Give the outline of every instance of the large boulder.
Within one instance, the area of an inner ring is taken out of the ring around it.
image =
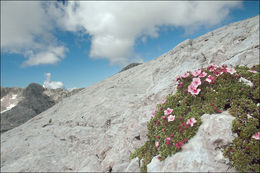
[[[146,124],[150,119],[153,108],[165,98],[169,94],[175,93],[176,87],[176,77],[184,73],[189,70],[192,71],[210,63],[238,65],[248,65],[259,64],[259,16],[246,20],[237,22],[211,32],[193,40],[188,40],[178,45],[174,49],[151,61],[127,70],[117,74],[93,85],[70,97],[63,100],[46,111],[40,114],[18,127],[4,133],[1,137],[1,171],[53,171],[57,172],[70,171],[139,171],[139,164],[137,160],[129,160],[130,153],[134,151],[145,143],[146,139]],[[217,163],[213,158],[209,158],[209,166],[216,162],[209,170],[216,172],[218,170]],[[174,163],[167,162],[168,166],[161,170],[181,170],[174,167]],[[209,149],[205,152],[215,152],[211,155],[215,155],[220,152],[211,148],[212,141],[209,141]],[[230,134],[230,126],[221,126],[222,130]],[[231,121],[230,116],[226,115],[223,120]],[[188,163],[192,163],[192,158],[187,158]],[[208,139],[214,139],[214,132]],[[197,140],[197,145],[208,145],[201,143]],[[208,128],[213,126],[206,126],[202,124],[202,127]],[[197,170],[204,170],[199,166]],[[185,170],[191,167],[188,164]],[[197,155],[193,152],[193,156]]]

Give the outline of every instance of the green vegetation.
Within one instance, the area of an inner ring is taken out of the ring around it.
[[[180,151],[183,144],[187,143],[189,139],[195,135],[201,123],[200,117],[204,114],[220,113],[225,110],[229,110],[230,114],[236,117],[232,125],[232,131],[238,135],[230,146],[226,146],[224,152],[224,156],[228,158],[236,169],[243,172],[252,171],[259,172],[259,139],[257,139],[257,132],[259,132],[259,106],[256,105],[260,102],[259,65],[250,68],[242,66],[238,66],[234,69],[224,65],[220,67],[213,65],[197,70],[193,73],[189,72],[177,78],[179,84],[177,91],[174,95],[168,95],[165,101],[157,106],[153,113],[153,116],[147,124],[148,131],[147,135],[148,139],[145,144],[130,156],[131,159],[138,157],[142,161],[141,172],[147,172],[147,166],[156,155],[158,159],[163,160],[172,155]],[[241,77],[251,81],[254,85],[251,87],[240,81]]]

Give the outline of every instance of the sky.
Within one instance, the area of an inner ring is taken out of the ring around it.
[[[225,25],[259,15],[259,1],[149,1],[138,1],[134,2],[120,1],[106,1],[102,2],[80,1],[1,1],[1,87],[25,87],[31,83],[38,83],[48,88],[56,88],[63,87],[67,89],[87,87],[117,73],[125,66],[133,62],[146,62],[154,59],[172,49],[181,42],[187,39],[193,39]]]

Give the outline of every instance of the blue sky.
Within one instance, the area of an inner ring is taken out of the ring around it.
[[[51,73],[51,81],[62,81],[66,88],[73,88],[86,87],[104,79],[117,73],[128,63],[140,61],[147,62],[174,48],[179,43],[187,39],[193,39],[208,32],[225,25],[252,17],[259,14],[259,1],[248,1],[238,2],[233,1],[229,3],[224,2],[220,2],[216,5],[210,4],[196,4],[197,1],[185,4],[151,4],[148,2],[137,4],[126,5],[122,2],[113,5],[108,1],[103,4],[91,4],[61,3],[49,2],[45,4],[42,2],[35,2],[28,10],[28,4],[20,1],[18,5],[13,2],[3,2],[7,4],[1,2],[1,86],[6,87],[14,87],[12,86],[24,87],[33,82],[41,84],[46,80],[44,74]],[[200,16],[199,11],[206,11],[208,17]],[[175,17],[182,13],[184,17]],[[178,7],[180,5],[184,8],[173,9]],[[29,1],[26,3],[34,3]],[[123,13],[120,9],[124,9]],[[96,9],[92,11],[89,9]]]

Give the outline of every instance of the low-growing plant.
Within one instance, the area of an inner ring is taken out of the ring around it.
[[[148,139],[144,145],[131,154],[130,159],[137,158],[142,161],[141,172],[147,172],[147,166],[155,156],[160,160],[163,160],[182,150],[182,146],[186,143],[196,134],[199,127],[202,123],[200,117],[204,114],[220,113],[225,110],[229,110],[230,114],[236,117],[232,125],[232,131],[239,136],[234,139],[233,143],[225,148],[224,155],[230,160],[232,165],[237,169],[243,172],[250,171],[259,171],[259,108],[260,97],[259,84],[259,65],[250,68],[243,66],[236,66],[236,68],[228,67],[225,65],[219,66],[212,64],[206,68],[202,68],[192,72],[189,71],[177,78],[178,84],[177,92],[173,95],[168,95],[152,112],[152,116],[150,120],[147,124],[148,133],[147,134]],[[251,81],[254,86],[249,86],[242,82],[241,78]]]

